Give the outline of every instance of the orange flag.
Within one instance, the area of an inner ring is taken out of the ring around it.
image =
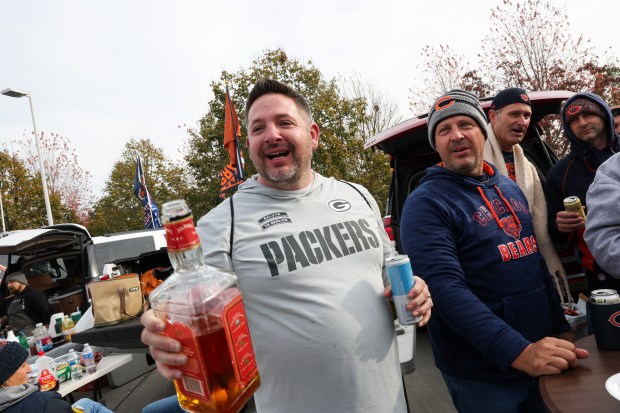
[[[230,162],[221,173],[221,189],[219,197],[223,199],[226,198],[226,192],[230,189],[238,185],[244,181],[244,160],[239,147],[239,137],[241,137],[241,130],[237,114],[229,95],[228,86],[226,87],[224,126],[224,145],[229,154]]]

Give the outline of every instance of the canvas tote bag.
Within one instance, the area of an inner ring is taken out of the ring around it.
[[[138,274],[128,274],[108,279],[89,283],[87,286],[92,303],[92,310],[94,318],[94,327],[100,327],[114,325],[137,317],[142,313],[144,301]]]

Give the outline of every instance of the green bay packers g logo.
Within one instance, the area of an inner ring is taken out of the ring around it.
[[[333,210],[336,212],[343,212],[348,210],[351,209],[351,205],[348,201],[340,199],[336,199],[328,202],[328,206]]]

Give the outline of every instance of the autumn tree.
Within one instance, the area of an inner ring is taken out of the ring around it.
[[[594,84],[590,91],[599,95],[612,106],[619,105],[620,103],[620,68],[618,65],[617,61],[612,60],[610,63],[600,66],[591,63],[587,63],[580,69],[590,73],[594,79]]]
[[[601,65],[598,56],[583,35],[574,35],[565,8],[542,0],[527,0],[523,1],[503,0],[502,4],[492,9],[490,19],[490,33],[482,40],[478,63],[470,67],[459,65],[461,58],[443,47],[438,52],[427,46],[422,52],[424,61],[418,67],[421,79],[432,84],[447,85],[445,78],[453,82],[441,90],[432,90],[431,100],[455,86],[475,93],[481,97],[491,96],[507,87],[520,87],[530,91],[551,90],[592,91],[599,94],[612,103],[619,99],[617,58],[608,58],[609,63]],[[569,151],[568,142],[563,134],[557,115],[541,122],[544,138],[560,157]],[[422,96],[413,94],[412,105],[424,100]],[[450,52],[442,56],[443,51]]]
[[[401,121],[402,117],[399,113],[398,106],[382,91],[375,84],[362,79],[358,73],[348,79],[344,80],[344,93],[348,98],[363,102],[364,114],[363,120],[360,124],[359,131],[360,138],[364,141]]]
[[[0,189],[2,200],[5,227],[6,231],[43,227],[48,224],[40,176],[32,173],[27,165],[15,154],[10,153],[6,148],[0,152]],[[55,213],[54,218],[67,219],[67,223],[73,218],[70,212],[60,204],[58,197],[50,195],[50,202]]]
[[[482,70],[490,77],[490,83],[497,88],[496,92],[508,85],[515,86],[534,91],[542,90],[565,89],[569,84],[572,90],[581,91],[591,89],[593,78],[588,72],[579,70],[584,64],[597,61],[598,56],[582,35],[575,35],[571,29],[565,7],[560,7],[542,0],[529,0],[518,2],[511,0],[503,0],[503,4],[494,8],[491,13],[490,22],[490,32],[482,42],[480,59]]]
[[[74,222],[86,225],[93,200],[91,188],[91,173],[80,166],[76,152],[69,139],[56,133],[46,134],[42,131],[39,140],[43,165],[45,171],[50,199],[57,199],[58,209],[52,204],[52,212],[55,223]],[[18,148],[17,153],[32,175],[39,174],[39,157],[33,132],[29,137],[25,134],[16,143]]]
[[[144,229],[143,207],[140,200],[134,195],[133,188],[136,168],[137,156],[141,157],[142,165],[148,189],[153,199],[160,209],[163,203],[172,199],[185,198],[188,193],[190,185],[190,179],[185,172],[185,168],[166,157],[162,149],[157,147],[148,139],[135,140],[131,138],[126,144],[119,160],[115,162],[109,178],[106,183],[102,197],[95,203],[88,228],[90,233],[94,235],[140,229]]]
[[[382,154],[363,150],[364,136],[362,132],[364,124],[368,125],[372,121],[366,116],[367,100],[354,97],[346,97],[336,79],[326,79],[310,60],[304,62],[290,57],[281,49],[269,50],[253,61],[249,68],[233,72],[223,71],[220,80],[212,83],[214,99],[209,103],[209,112],[199,121],[197,129],[189,129],[190,138],[185,149],[187,162],[198,187],[190,193],[188,201],[194,209],[194,216],[200,216],[219,203],[220,173],[229,160],[223,145],[223,109],[225,93],[225,84],[229,85],[232,100],[239,115],[244,136],[246,131],[244,115],[245,99],[258,79],[265,77],[274,78],[295,88],[307,99],[312,110],[312,117],[321,129],[320,144],[313,157],[313,168],[321,174],[358,182],[365,185],[377,199],[386,199],[389,174],[387,163]],[[249,177],[255,170],[246,154],[246,173]],[[244,149],[245,138],[240,140]],[[376,173],[378,167],[383,173]]]
[[[410,90],[411,94],[410,101],[410,108],[415,115],[421,115],[427,113],[435,98],[453,89],[463,89],[463,85],[462,81],[465,75],[469,70],[468,65],[465,60],[464,56],[454,51],[447,45],[441,45],[434,47],[427,45],[420,51],[421,61],[416,67],[416,72],[419,76],[415,85]]]

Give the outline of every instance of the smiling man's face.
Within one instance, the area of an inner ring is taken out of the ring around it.
[[[274,189],[291,190],[301,189],[311,184],[312,180],[311,161],[313,151],[318,147],[319,129],[317,125],[311,122],[309,114],[305,113],[296,105],[294,100],[284,95],[271,93],[262,96],[253,103],[248,113],[248,134],[247,141],[250,157],[259,173],[259,182]]]

